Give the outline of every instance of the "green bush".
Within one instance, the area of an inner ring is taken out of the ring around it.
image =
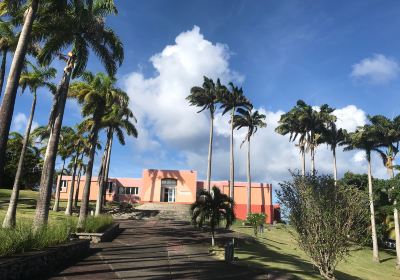
[[[52,246],[66,242],[69,238],[69,236],[73,229],[68,221],[63,223],[59,223],[47,226],[40,229],[34,233],[30,224],[28,223],[20,223],[13,229],[0,229],[0,256],[7,256],[33,250],[40,250]]]
[[[86,220],[85,225],[83,232],[94,233],[102,232],[106,229],[113,223],[113,219],[111,215],[100,215],[98,216],[88,216]]]
[[[251,213],[249,214],[248,214],[246,222],[251,225],[254,231],[255,236],[257,236],[258,230],[259,227],[265,224],[266,216],[266,214],[262,213]]]

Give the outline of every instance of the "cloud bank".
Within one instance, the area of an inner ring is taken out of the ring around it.
[[[209,132],[209,118],[207,112],[197,113],[198,108],[191,107],[185,99],[193,85],[201,85],[204,75],[215,79],[219,77],[225,82],[232,81],[239,83],[243,81],[243,76],[229,68],[230,51],[227,45],[209,42],[200,32],[196,25],[192,30],[183,32],[176,37],[174,44],[168,45],[160,52],[150,57],[150,62],[156,71],[153,77],[145,77],[140,71],[131,73],[125,77],[124,86],[132,101],[131,106],[138,118],[139,137],[137,141],[133,142],[139,158],[148,158],[142,164],[155,164],[143,168],[158,168],[163,161],[165,167],[183,166],[187,169],[197,170],[200,178],[205,178],[207,159],[207,152]],[[271,182],[275,184],[289,177],[289,169],[294,170],[300,168],[300,154],[294,143],[289,142],[288,137],[277,134],[274,130],[283,111],[268,111],[262,106],[255,107],[267,116],[267,128],[259,130],[252,140],[252,175],[253,181]],[[228,116],[217,115],[215,121],[215,137],[213,155],[213,170],[212,178],[216,180],[226,180],[229,176],[229,131]],[[360,125],[365,124],[367,119],[364,111],[352,105],[336,109],[335,114],[338,118],[338,126],[351,131]],[[338,166],[340,175],[349,170],[356,172],[366,172],[366,164],[360,152],[346,152],[338,151]],[[239,147],[246,131],[235,131],[236,180],[246,180],[246,146]],[[376,73],[380,80],[390,77],[384,70],[366,71],[361,68],[374,69],[373,65],[379,64],[375,60],[394,66],[384,57],[377,56],[362,62],[354,68],[354,75],[374,75],[366,73]],[[332,173],[332,152],[325,146],[319,146],[316,155],[316,166],[320,173]],[[374,176],[386,177],[386,173],[378,157],[374,157]],[[307,168],[309,168],[309,158],[307,158]]]
[[[385,56],[381,54],[375,54],[373,57],[365,58],[358,63],[354,64],[352,67],[351,77],[363,79],[374,84],[384,84],[396,79],[399,73],[400,68],[397,62],[393,59]]]

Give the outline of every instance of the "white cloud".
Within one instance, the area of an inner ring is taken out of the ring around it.
[[[27,124],[28,124],[28,116],[23,113],[16,113],[18,114],[13,117],[11,130],[14,131],[18,132],[23,134],[25,132]],[[34,121],[32,122],[31,131],[32,131],[40,125],[36,122]]]
[[[162,162],[163,166],[169,164],[199,171],[199,178],[205,178],[206,172],[209,130],[209,117],[207,112],[197,113],[198,108],[191,107],[185,99],[193,85],[202,85],[203,74],[212,78],[221,77],[224,82],[244,79],[229,68],[229,50],[226,45],[212,43],[205,39],[197,26],[191,30],[179,34],[173,45],[166,46],[161,52],[153,56],[150,61],[157,72],[153,77],[145,77],[141,72],[135,72],[125,77],[125,87],[132,100],[132,108],[138,118],[139,139],[134,144],[145,158],[151,152],[151,160],[146,162]],[[289,141],[288,136],[282,136],[274,132],[283,111],[268,111],[259,106],[260,111],[266,115],[268,128],[260,129],[252,139],[252,177],[254,181],[271,182],[277,186],[277,182],[287,179],[289,175],[288,170],[300,169],[300,155],[295,143]],[[229,115],[222,116],[218,113],[215,120],[215,130],[212,178],[216,180],[229,179]],[[338,126],[351,131],[365,123],[367,119],[364,111],[352,105],[335,110],[335,114],[338,118]],[[235,131],[235,163],[237,180],[246,180],[246,145],[240,145],[246,130]],[[355,163],[353,157],[361,157],[355,152],[343,152],[339,148],[337,154],[338,166],[340,175],[349,170],[356,172],[367,172],[365,161]],[[316,165],[320,173],[332,173],[332,152],[324,146],[317,148]],[[385,176],[385,172],[379,159],[374,156],[374,176]],[[307,168],[309,168],[309,155],[307,155]],[[158,168],[155,166],[143,166],[149,168]]]
[[[363,78],[370,82],[374,84],[383,84],[388,82],[394,79],[398,76],[400,68],[397,62],[393,59],[385,56],[381,54],[376,54],[372,57],[363,59],[358,63],[354,64],[352,67],[351,77],[356,78]]]

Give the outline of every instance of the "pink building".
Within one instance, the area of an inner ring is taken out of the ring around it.
[[[133,203],[144,203],[149,202],[170,203],[191,204],[196,200],[196,196],[200,190],[206,188],[206,181],[197,181],[197,172],[192,170],[166,170],[144,169],[142,178],[110,178],[107,183],[106,196],[106,201],[117,201]],[[267,222],[272,223],[274,220],[274,207],[272,203],[272,185],[265,183],[252,183],[251,190],[251,209],[253,213],[263,213],[267,214]],[[235,182],[235,192],[234,196],[236,205],[235,210],[237,218],[242,219],[246,219],[247,187],[247,182]],[[67,199],[71,184],[72,176],[62,176],[60,199]],[[210,186],[217,186],[224,194],[229,194],[229,181],[212,181]],[[99,189],[97,181],[97,177],[93,177],[90,189],[90,200],[96,200]],[[86,177],[82,177],[80,183],[78,196],[81,200]],[[75,192],[77,190],[75,182]]]

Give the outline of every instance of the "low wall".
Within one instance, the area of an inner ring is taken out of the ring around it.
[[[112,241],[119,233],[120,231],[119,224],[117,223],[112,225],[107,229],[107,230],[101,233],[75,233],[75,236],[80,239],[83,239],[90,240],[91,243],[95,243]]]
[[[88,254],[90,246],[89,240],[79,240],[57,246],[48,248],[43,251],[35,252],[30,252],[9,257],[0,258],[0,279],[16,280],[29,279],[45,279],[50,275],[69,264],[78,260]]]

